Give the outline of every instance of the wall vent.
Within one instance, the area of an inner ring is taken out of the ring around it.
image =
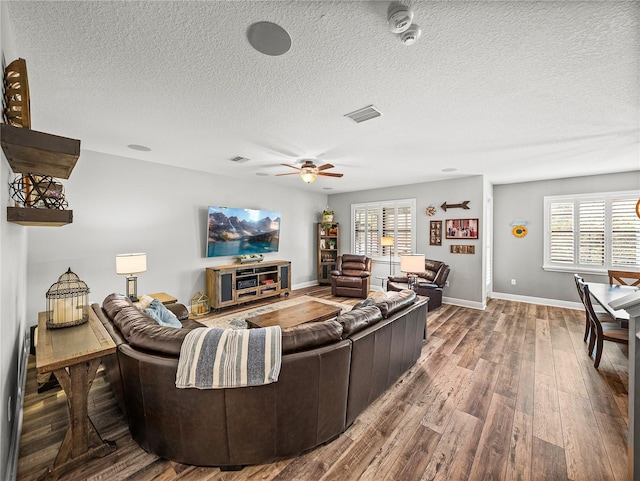
[[[378,117],[382,115],[380,111],[373,105],[368,106],[363,108],[347,114],[344,116],[350,118],[357,123],[361,123],[372,119]]]
[[[244,163],[250,160],[250,159],[242,157],[243,156],[237,156],[235,157],[230,159],[230,161],[238,163]]]

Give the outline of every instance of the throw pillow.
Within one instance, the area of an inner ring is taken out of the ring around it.
[[[181,328],[182,324],[174,314],[164,306],[161,302],[156,299],[153,299],[148,308],[144,309],[144,312],[155,320],[159,325],[167,327]]]

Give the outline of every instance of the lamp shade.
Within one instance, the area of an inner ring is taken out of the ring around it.
[[[130,276],[147,271],[146,260],[146,253],[132,253],[130,254],[118,254],[116,257],[116,273],[119,275],[125,275]]]
[[[390,236],[384,236],[382,237],[381,238],[381,246],[385,247],[394,245],[394,237]]]
[[[402,272],[411,273],[417,273],[425,271],[425,254],[411,254],[409,255],[402,255],[400,258],[400,268]]]

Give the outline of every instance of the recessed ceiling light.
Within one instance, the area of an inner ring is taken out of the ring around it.
[[[258,172],[254,175],[261,176],[267,176],[270,174],[263,172]]]
[[[456,172],[459,169],[455,168],[445,168],[440,171],[444,173]]]
[[[291,46],[291,38],[288,32],[280,26],[271,22],[263,21],[252,24],[247,31],[247,38],[254,49],[266,55],[277,56],[287,53]]]
[[[128,147],[129,148],[133,150],[145,152],[151,151],[151,148],[142,145],[134,144],[129,144]]]

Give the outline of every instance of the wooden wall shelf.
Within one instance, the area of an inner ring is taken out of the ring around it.
[[[73,210],[67,210],[49,209],[33,208],[7,207],[7,221],[16,223],[25,226],[48,226],[57,227],[66,225],[73,222]]]
[[[6,124],[1,124],[1,146],[12,169],[16,173],[28,173],[46,175],[57,178],[68,179],[80,155],[80,140],[71,139],[28,129],[13,126]]]

